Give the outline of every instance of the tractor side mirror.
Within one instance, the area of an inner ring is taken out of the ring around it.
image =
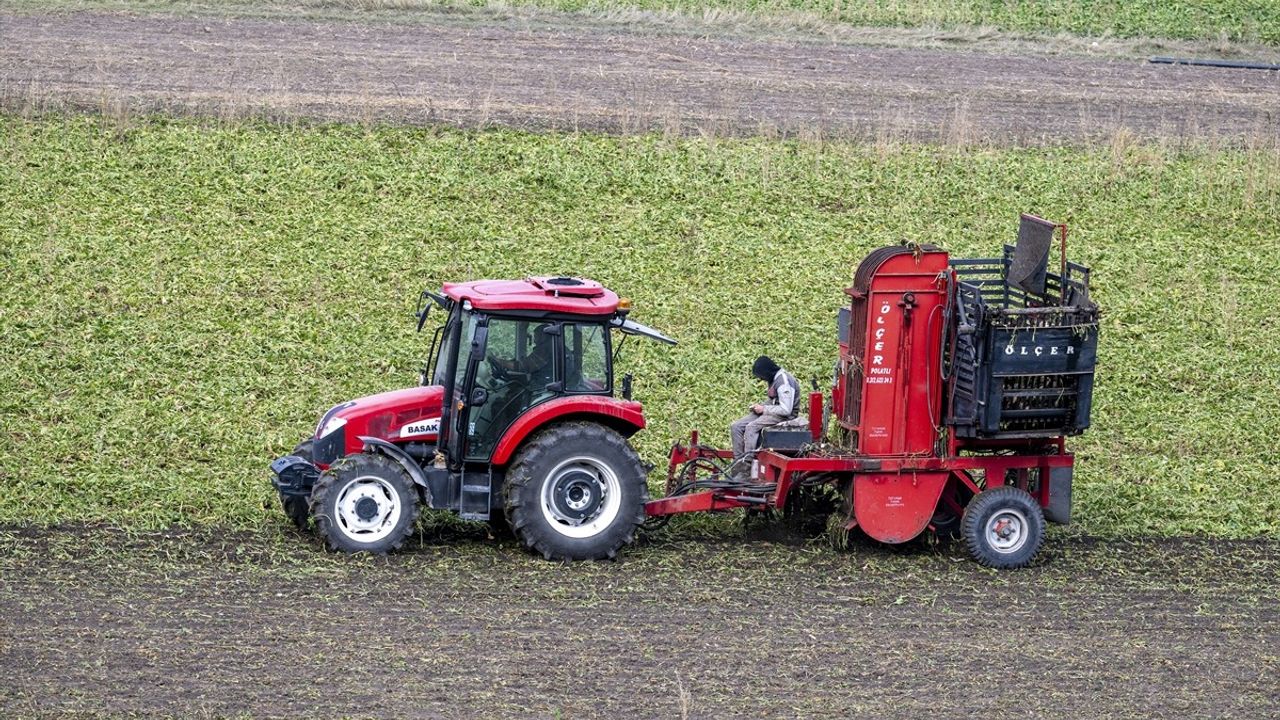
[[[418,320],[417,325],[417,332],[421,332],[426,322],[430,312],[431,307],[428,296],[428,294],[425,290],[419,297],[415,314]]]
[[[469,405],[473,407],[480,407],[487,403],[488,397],[488,393],[485,388],[477,387],[472,390],[469,400]]]

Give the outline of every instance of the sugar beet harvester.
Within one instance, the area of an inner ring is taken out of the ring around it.
[[[767,430],[748,479],[731,472],[731,452],[699,444],[697,432],[671,449],[665,497],[647,502],[646,469],[626,439],[646,425],[640,404],[630,401],[630,375],[622,379],[621,399],[614,397],[612,331],[674,342],[628,317],[629,303],[588,279],[554,278],[446,284],[440,294],[426,292],[418,314],[420,330],[433,303],[449,314],[435,334],[421,386],[342,403],[323,415],[313,437],[271,465],[285,510],[302,527],[311,515],[332,548],[386,553],[408,536],[420,505],[456,511],[466,518],[505,522],[524,544],[552,560],[610,557],[633,539],[638,527],[684,512],[778,509],[791,519],[841,508],[837,522],[885,543],[904,543],[927,531],[961,535],[974,558],[984,565],[1007,568],[1028,565],[1041,545],[1046,520],[1067,523],[1070,516],[1073,460],[1064,441],[1089,425],[1099,312],[1089,297],[1088,268],[1066,261],[1066,228],[1023,215],[1017,247],[1006,246],[1000,258],[955,261],[935,246],[888,247],[873,251],[859,266],[838,321],[839,359],[831,394],[811,393],[807,417]],[[1062,242],[1057,273],[1047,267],[1056,232]]]

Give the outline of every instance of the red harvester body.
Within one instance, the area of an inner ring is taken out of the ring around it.
[[[818,488],[833,488],[842,501],[844,525],[885,543],[906,543],[928,529],[962,534],[977,561],[1000,568],[1028,565],[1040,546],[1045,520],[1067,523],[1070,515],[1073,456],[1065,451],[1065,436],[1081,432],[1088,425],[1097,336],[1097,309],[1088,296],[1088,269],[1062,260],[1060,273],[1047,272],[1049,248],[1058,229],[1065,254],[1065,227],[1024,215],[1017,248],[1007,247],[1001,259],[953,261],[946,252],[930,246],[882,248],[871,253],[859,266],[848,293],[850,306],[840,314],[839,361],[829,399],[815,391],[810,397],[810,418],[776,431],[766,431],[749,482],[729,480],[730,452],[701,445],[695,430],[688,445],[673,446],[668,469],[668,496],[646,504],[651,518],[686,512],[744,508],[784,510]]]

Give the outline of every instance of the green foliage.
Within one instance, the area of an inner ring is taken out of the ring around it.
[[[857,26],[958,28],[980,26],[1031,34],[1071,33],[1076,35],[1221,40],[1280,44],[1280,3],[1268,0],[1066,0],[712,0],[217,0],[11,0],[18,9],[42,9],[50,7],[177,11],[197,11],[203,13],[241,12],[277,14],[302,12],[345,18],[349,12],[401,14],[436,7],[469,7],[496,8],[528,6],[575,12],[608,12],[625,9],[698,14],[724,11],[783,17],[803,14],[830,22]]]
[[[651,424],[637,439],[645,459],[661,464],[668,443],[698,426],[715,442],[760,389],[748,376],[753,356],[767,351],[802,378],[829,379],[835,354],[834,316],[856,263],[872,248],[909,239],[940,243],[960,256],[991,255],[1015,233],[1017,212],[1032,211],[1071,223],[1072,257],[1095,268],[1095,295],[1105,312],[1093,428],[1070,445],[1079,455],[1076,517],[1084,531],[1106,534],[1279,535],[1280,352],[1273,242],[1280,233],[1280,155],[1274,150],[1188,150],[1116,144],[1106,148],[1000,150],[476,132],[326,127],[216,126],[156,120],[125,128],[92,118],[18,119],[0,117],[0,470],[0,522],[102,521],[134,527],[280,522],[265,464],[310,432],[319,413],[336,401],[413,383],[430,335],[415,335],[410,316],[418,290],[447,280],[564,272],[592,276],[634,299],[634,317],[680,339],[679,347],[628,341],[619,371],[632,371]]]
[[[751,11],[766,14],[805,12],[850,25],[901,27],[935,26],[939,27],[990,26],[1005,30],[1034,33],[1063,32],[1093,36],[1148,37],[1258,41],[1272,44],[1280,43],[1280,4],[1267,0],[1213,0],[1205,3],[1188,0],[1052,0],[1013,2],[1002,0],[883,0],[872,2],[861,0],[524,0],[524,3],[569,10],[602,9],[625,7],[699,12],[712,9]],[[466,4],[484,5],[488,0],[472,0]]]

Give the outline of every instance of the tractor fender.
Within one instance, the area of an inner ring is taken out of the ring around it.
[[[431,492],[426,478],[426,474],[418,463],[402,449],[383,439],[367,436],[359,436],[365,452],[383,455],[399,463],[409,475],[415,484],[422,488],[429,506],[431,501]]]
[[[525,439],[551,423],[571,419],[597,422],[610,427],[628,437],[646,426],[642,405],[637,402],[618,399],[606,396],[583,395],[558,398],[533,407],[528,410],[507,428],[495,447],[491,460],[492,465],[503,465],[508,462]]]

